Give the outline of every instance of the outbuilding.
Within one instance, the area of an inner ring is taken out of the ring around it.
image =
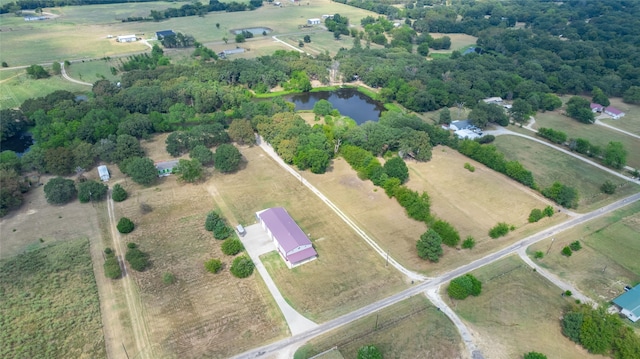
[[[308,19],[307,22],[308,25],[317,25],[321,24],[321,20],[317,18],[311,18],[313,19]]]
[[[450,129],[454,131],[464,130],[470,127],[471,127],[471,122],[468,120],[461,120],[457,121],[453,121],[450,125]]]
[[[174,31],[172,30],[161,30],[163,31],[158,31],[154,34],[156,34],[156,38],[157,40],[161,40],[166,37],[169,36],[174,36],[176,35]]]
[[[609,115],[610,116],[614,119],[619,119],[624,116],[625,116],[625,113],[622,111],[614,107],[610,106],[604,109],[605,114]]]
[[[158,177],[163,177],[168,176],[172,174],[173,168],[177,165],[179,161],[177,160],[173,160],[169,161],[165,161],[156,163],[155,166],[157,170],[158,174]]]
[[[600,113],[603,111],[604,107],[604,106],[601,105],[596,103],[590,103],[590,108],[593,113]]]
[[[107,181],[110,179],[110,175],[107,166],[103,165],[99,166],[98,165],[98,170],[99,176],[101,180],[106,182]]]
[[[120,35],[122,36],[117,36],[117,41],[123,43],[129,42],[133,42],[137,41],[137,36],[135,35]]]
[[[620,313],[624,315],[633,322],[637,322],[640,318],[640,283],[626,292],[614,299],[613,302],[616,306],[620,308]]]
[[[284,208],[280,207],[275,207],[257,212],[256,215],[262,226],[274,243],[278,252],[290,269],[313,260],[317,258],[317,253],[313,247],[309,239]]]

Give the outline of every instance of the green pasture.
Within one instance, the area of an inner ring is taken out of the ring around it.
[[[494,142],[495,146],[503,153],[508,160],[517,160],[533,173],[535,181],[541,189],[551,186],[553,182],[557,181],[576,188],[579,194],[579,201],[578,212],[584,212],[589,211],[634,193],[640,191],[640,186],[631,183],[597,168],[589,164],[542,144],[519,137],[513,136],[498,136]],[[600,187],[607,179],[618,186],[614,195],[601,194]]]
[[[640,249],[640,203],[633,204],[559,234],[555,238],[553,242],[549,239],[535,244],[526,250],[531,257],[537,251],[542,251],[546,255],[541,259],[532,259],[540,265],[573,284],[586,295],[598,302],[606,303],[621,294],[625,285],[633,285],[640,282],[640,263],[638,256]],[[576,240],[581,242],[582,248],[568,257],[561,255],[561,249]]]
[[[111,81],[115,81],[119,79],[119,75],[113,75],[111,71],[111,67],[119,68],[121,64],[120,60],[116,59],[112,59],[110,60],[98,60],[79,62],[74,63],[67,67],[65,67],[67,73],[71,78],[90,83],[93,83],[101,79],[106,79]]]
[[[587,140],[591,143],[599,146],[604,149],[610,141],[617,141],[623,144],[628,153],[626,164],[635,168],[640,168],[640,139],[600,126],[594,124],[590,125],[581,123],[574,119],[563,115],[556,111],[550,111],[536,114],[536,128],[544,127],[562,131],[566,133],[569,138],[582,138]],[[616,121],[624,121],[626,116],[621,119]]]
[[[57,90],[64,90],[76,93],[89,93],[92,89],[88,86],[73,83],[64,79],[59,75],[44,79],[35,80],[30,78],[26,73],[24,69],[10,71],[21,71],[16,77],[9,78],[5,81],[0,82],[0,109],[19,107],[26,99],[45,96]],[[4,75],[5,70],[0,72]]]
[[[89,242],[84,238],[44,247],[0,261],[0,299],[0,343],[0,357],[7,358],[103,358],[107,356],[104,341],[98,293],[89,250]]]

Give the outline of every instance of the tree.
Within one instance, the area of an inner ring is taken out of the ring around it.
[[[245,255],[241,255],[243,256],[236,257],[232,263],[230,270],[231,273],[238,278],[246,278],[252,274],[255,266],[249,257]]]
[[[311,41],[311,37],[309,35],[305,35],[303,39],[305,43],[310,43]]]
[[[570,247],[568,246],[564,246],[561,252],[561,253],[563,256],[570,257],[572,255],[572,251]]]
[[[119,232],[123,234],[127,234],[133,231],[135,227],[134,223],[129,219],[126,217],[121,217],[119,221],[118,220],[117,228]]]
[[[324,99],[321,99],[315,103],[313,109],[313,113],[319,116],[325,116],[331,114],[334,109],[333,105],[328,101]]]
[[[139,248],[135,247],[133,248],[129,248],[125,254],[125,258],[132,268],[137,271],[144,271],[149,265],[149,256],[146,252],[142,252]]]
[[[55,75],[60,75],[61,73],[61,67],[62,67],[60,63],[58,62],[53,62],[52,65],[52,70]]]
[[[429,53],[429,44],[425,42],[418,45],[417,50],[418,53],[422,56],[427,56]]]
[[[383,356],[379,349],[373,345],[366,345],[358,349],[357,359],[383,359]]]
[[[578,251],[582,249],[582,247],[580,243],[580,241],[575,241],[571,243],[569,247],[570,247],[572,251]]]
[[[608,194],[614,194],[616,190],[616,185],[609,180],[607,180],[601,185],[600,189],[603,193]]]
[[[76,195],[77,191],[75,186],[73,180],[67,179],[60,177],[55,177],[47,182],[44,187],[44,190],[47,201],[51,204],[64,204],[72,200]]]
[[[126,191],[120,184],[115,184],[112,190],[112,199],[117,202],[121,202],[125,200],[128,196],[127,192]]]
[[[423,259],[427,259],[433,262],[438,262],[439,258],[443,255],[442,245],[441,247],[442,240],[438,234],[433,229],[429,229],[424,233],[422,234],[420,238],[417,242],[417,247],[418,255]]]
[[[523,359],[547,359],[547,356],[541,353],[537,352],[529,352],[525,354],[524,353]]]
[[[591,124],[595,121],[593,113],[590,108],[590,102],[582,97],[577,96],[573,96],[567,103],[566,111],[567,115],[578,120],[583,123]]]
[[[603,162],[607,165],[616,169],[620,169],[624,168],[626,164],[627,152],[622,143],[613,141],[608,143],[607,147],[604,154]]]
[[[179,180],[190,183],[196,182],[202,179],[204,175],[204,171],[202,165],[198,159],[194,159],[190,160],[180,159],[178,164],[173,168],[172,173],[178,176]]]
[[[469,236],[463,241],[462,246],[462,248],[465,249],[472,249],[474,248],[476,243],[474,238],[470,236]]]
[[[103,265],[104,272],[106,277],[111,279],[115,279],[119,278],[122,274],[121,270],[120,265],[116,257],[114,252],[109,248],[105,248],[104,252],[105,254],[105,261]]]
[[[233,230],[228,226],[227,225],[223,219],[218,220],[215,225],[213,230],[213,234],[215,239],[222,240],[228,238],[233,232]]]
[[[408,168],[404,160],[400,157],[394,157],[385,162],[383,167],[386,174],[390,177],[399,179],[403,184],[408,179],[409,175]]]
[[[519,123],[524,123],[529,119],[529,115],[533,112],[531,105],[527,101],[523,99],[517,99],[513,101],[512,108],[508,110],[514,120]]]
[[[46,78],[50,77],[50,75],[42,66],[38,65],[32,65],[28,67],[27,67],[26,71],[29,76],[35,79],[39,79]]]
[[[22,188],[23,190],[23,177],[18,174],[15,169],[0,168],[0,217],[4,216],[12,209],[19,207],[22,203],[23,199]]]
[[[476,278],[472,274],[467,274],[460,277],[453,279],[447,289],[447,292],[450,297],[454,299],[462,300],[466,298],[470,295],[477,296],[481,293],[482,283]]]
[[[605,107],[609,106],[610,102],[608,98],[604,93],[599,87],[594,87],[592,90],[592,102],[595,103],[599,104]]]
[[[222,268],[222,264],[220,260],[218,259],[212,259],[210,260],[205,262],[204,265],[207,271],[208,271],[215,274],[219,272]]]
[[[624,92],[623,96],[623,100],[625,103],[636,104],[640,104],[640,86],[631,86],[629,89]]]
[[[533,223],[537,222],[545,216],[542,210],[535,208],[531,210],[528,220],[529,223]]]
[[[242,33],[236,35],[235,40],[236,43],[242,43],[246,41],[245,35]]]
[[[546,206],[543,211],[543,214],[548,217],[552,217],[555,212],[552,206]]]
[[[320,174],[325,172],[327,167],[328,167],[330,158],[327,152],[319,149],[313,148],[306,148],[298,152],[298,154],[294,156],[293,163],[301,170],[305,170],[309,168],[312,173]]]
[[[450,111],[448,107],[446,107],[442,109],[439,114],[439,123],[441,124],[445,124],[449,125],[451,122],[451,115]]]
[[[220,216],[214,211],[210,211],[207,215],[205,222],[205,229],[208,231],[213,231],[217,222],[221,220]]]
[[[251,145],[255,144],[256,140],[255,136],[254,131],[249,120],[243,119],[234,119],[229,126],[228,131],[229,137],[235,142],[241,145],[247,144]]]
[[[222,243],[221,248],[222,252],[227,255],[235,255],[245,249],[241,241],[235,238],[228,238]]]
[[[443,220],[437,220],[432,226],[431,228],[438,233],[442,240],[442,243],[451,247],[455,247],[460,241],[460,237],[458,231],[449,223]]]
[[[227,37],[223,37],[222,40],[226,43],[224,44],[228,44],[228,38]]]
[[[239,150],[234,146],[230,144],[221,144],[217,149],[215,153],[214,159],[215,167],[222,172],[225,173],[233,172],[237,170],[241,162],[242,156]]]
[[[491,238],[495,239],[505,235],[510,231],[510,227],[507,223],[501,222],[489,230],[489,234]]]
[[[45,167],[47,172],[58,175],[67,175],[73,172],[73,167],[74,161],[73,152],[68,148],[64,147],[48,148],[44,154]]]
[[[97,202],[105,199],[108,191],[108,186],[102,183],[98,182],[94,180],[88,180],[78,184],[78,198],[81,203],[86,203],[90,201]]]
[[[136,157],[129,161],[126,167],[126,174],[130,176],[134,182],[144,185],[149,185],[155,182],[157,178],[158,174],[157,170],[152,160],[148,158],[144,158]]]

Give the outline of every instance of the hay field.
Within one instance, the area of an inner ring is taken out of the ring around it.
[[[617,131],[596,125],[589,125],[581,123],[576,120],[561,114],[556,110],[535,114],[536,121],[535,128],[545,127],[565,132],[569,138],[582,138],[587,140],[591,143],[599,146],[604,150],[610,141],[614,141],[621,142],[628,153],[627,160],[627,165],[636,168],[640,168],[640,140]],[[616,121],[623,121],[628,120],[626,116]]]
[[[433,153],[433,159],[426,163],[409,162],[410,179],[407,185],[415,190],[428,192],[432,200],[432,212],[451,223],[460,231],[463,240],[468,234],[475,237],[478,245],[472,250],[458,250],[444,247],[445,254],[436,265],[417,257],[416,242],[427,229],[426,224],[408,218],[404,209],[395,200],[387,197],[383,189],[375,187],[370,181],[362,181],[342,158],[334,159],[331,170],[323,175],[304,173],[305,177],[337,205],[395,259],[410,269],[431,274],[439,273],[478,258],[521,237],[535,232],[564,219],[564,215],[557,215],[533,225],[528,224],[505,238],[497,240],[488,239],[488,229],[500,221],[508,220],[518,227],[524,226],[531,208],[544,208],[546,203],[527,189],[446,147],[437,147]],[[472,173],[463,168],[464,162],[474,163],[477,172]]]
[[[586,295],[599,302],[606,303],[622,293],[624,285],[631,285],[640,282],[640,262],[637,257],[640,252],[640,203],[635,203],[629,206],[557,235],[552,243],[550,239],[539,242],[528,248],[528,253],[532,256],[536,251],[549,252],[543,259],[533,259],[540,265],[573,284]],[[571,257],[565,257],[560,254],[561,249],[576,240],[580,241],[583,248],[573,253]]]
[[[57,75],[52,76],[46,79],[34,80],[27,75],[24,69],[14,70],[0,71],[0,73],[10,75],[0,81],[0,109],[13,108],[19,107],[24,101],[30,98],[45,96],[57,90],[64,90],[76,93],[87,93],[91,91],[90,87],[70,82]]]
[[[406,287],[401,275],[391,267],[385,267],[385,262],[330,209],[295,178],[283,170],[258,147],[240,149],[247,162],[241,170],[233,174],[214,173],[205,185],[211,193],[216,193],[216,201],[223,210],[228,210],[238,223],[245,225],[256,223],[255,212],[269,207],[282,206],[289,212],[296,222],[311,239],[319,255],[317,260],[289,270],[274,252],[263,257],[263,262],[285,298],[302,314],[315,321],[326,321],[387,296]]]
[[[479,346],[485,358],[518,358],[524,353],[532,351],[541,352],[551,358],[575,359],[596,358],[605,358],[601,356],[594,356],[562,335],[559,320],[564,308],[569,306],[571,299],[561,297],[561,290],[533,271],[523,262],[515,256],[511,256],[472,272],[482,283],[482,293],[477,297],[470,297],[461,301],[451,301],[446,292],[446,286],[442,286],[441,295],[476,334]]]
[[[615,107],[625,112],[625,116],[618,120],[610,119],[612,118],[601,119],[602,122],[612,126],[635,134],[640,136],[640,106],[625,103],[619,98],[611,98],[610,100],[611,106]]]
[[[639,191],[640,186],[621,179],[606,172],[594,167],[589,164],[536,142],[527,140],[513,136],[498,136],[493,144],[503,153],[508,160],[517,160],[533,173],[536,182],[540,188],[546,188],[556,181],[575,187],[579,194],[578,212],[586,212],[592,210]],[[607,179],[618,186],[614,195],[601,194],[600,187]]]
[[[296,351],[296,358],[307,358],[337,346],[338,351],[346,358],[355,358],[360,347],[371,344],[375,345],[382,353],[387,358],[460,358],[465,349],[462,345],[460,336],[455,327],[447,317],[430,303],[423,295],[416,295],[394,305],[310,341]]]

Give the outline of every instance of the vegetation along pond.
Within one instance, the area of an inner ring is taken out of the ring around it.
[[[348,88],[331,91],[327,91],[303,93],[288,96],[284,99],[294,103],[296,110],[312,110],[316,102],[323,99],[329,101],[342,115],[347,116],[355,120],[358,125],[368,121],[378,121],[381,114],[385,109],[382,103],[376,101],[355,89]]]

